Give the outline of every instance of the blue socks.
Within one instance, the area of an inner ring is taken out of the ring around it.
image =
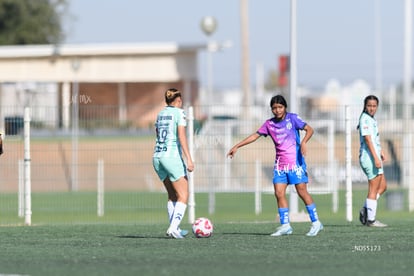
[[[278,208],[279,215],[280,219],[280,224],[288,224],[290,223],[289,216],[289,209],[287,208]],[[313,203],[311,204],[306,206],[307,211],[309,215],[311,222],[314,222],[319,220],[317,212],[315,203]]]
[[[318,216],[315,203],[313,203],[311,204],[306,206],[306,208],[309,214],[310,220],[313,222],[318,221]]]
[[[289,209],[287,208],[278,208],[279,215],[280,219],[280,224],[289,224]]]

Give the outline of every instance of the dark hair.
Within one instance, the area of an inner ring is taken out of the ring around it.
[[[363,113],[367,113],[368,115],[366,108],[367,103],[368,105],[368,101],[373,100],[375,100],[377,103],[378,106],[379,102],[379,98],[374,95],[369,95],[365,97],[364,102],[363,111],[361,112],[360,119]],[[357,129],[359,129],[359,123],[357,126]]]
[[[366,97],[365,96],[364,103],[363,112],[366,112],[366,106],[369,100],[375,100],[377,102],[377,106],[379,104],[379,100],[378,97],[377,97],[374,95],[370,95]]]
[[[174,88],[169,88],[171,89],[166,90],[165,95],[165,101],[167,105],[171,104],[176,98],[181,97],[181,92],[178,90]]]
[[[287,107],[287,103],[285,99],[282,95],[277,95],[272,97],[270,103],[270,107],[272,107],[275,103],[280,104],[282,104],[286,109]]]

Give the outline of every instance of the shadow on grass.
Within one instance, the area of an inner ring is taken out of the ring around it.
[[[164,236],[153,236],[137,235],[123,235],[119,236],[115,236],[118,238],[131,239],[150,239],[148,238],[153,239],[171,239],[171,238]]]

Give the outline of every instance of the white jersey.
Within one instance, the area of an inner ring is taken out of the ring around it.
[[[177,133],[178,126],[186,126],[186,118],[185,113],[183,109],[171,106],[167,106],[158,114],[157,119],[155,124],[156,130],[156,144],[155,144],[153,157],[181,157],[182,154],[181,147],[178,137],[178,131]]]
[[[368,154],[368,155],[372,156],[371,152],[370,152],[366,143],[364,137],[365,136],[369,135],[374,148],[377,155],[380,159],[381,147],[380,142],[380,138],[377,124],[376,119],[365,112],[361,114],[359,121],[360,143],[360,156],[364,154]]]

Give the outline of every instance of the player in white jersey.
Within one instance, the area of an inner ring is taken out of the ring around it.
[[[186,119],[184,111],[182,108],[182,100],[180,91],[172,87],[165,92],[165,99],[167,106],[161,111],[158,114],[155,125],[156,131],[156,142],[153,155],[153,166],[157,174],[164,185],[168,193],[168,199],[167,208],[170,225],[167,231],[167,236],[175,238],[183,238],[189,231],[179,229],[179,226],[186,210],[188,198],[188,188],[187,171],[191,172],[195,168],[189,152],[186,135]],[[182,155],[185,155],[186,163],[184,161]]]
[[[360,136],[360,144],[359,161],[361,167],[368,179],[368,194],[364,205],[360,211],[360,222],[364,225],[376,227],[386,227],[387,225],[376,220],[377,202],[378,198],[386,191],[387,185],[383,167],[383,162],[385,158],[384,154],[381,148],[380,139],[377,122],[374,116],[377,110],[379,102],[378,98],[373,95],[368,95],[364,101],[364,109],[360,116],[359,121],[358,128]]]

